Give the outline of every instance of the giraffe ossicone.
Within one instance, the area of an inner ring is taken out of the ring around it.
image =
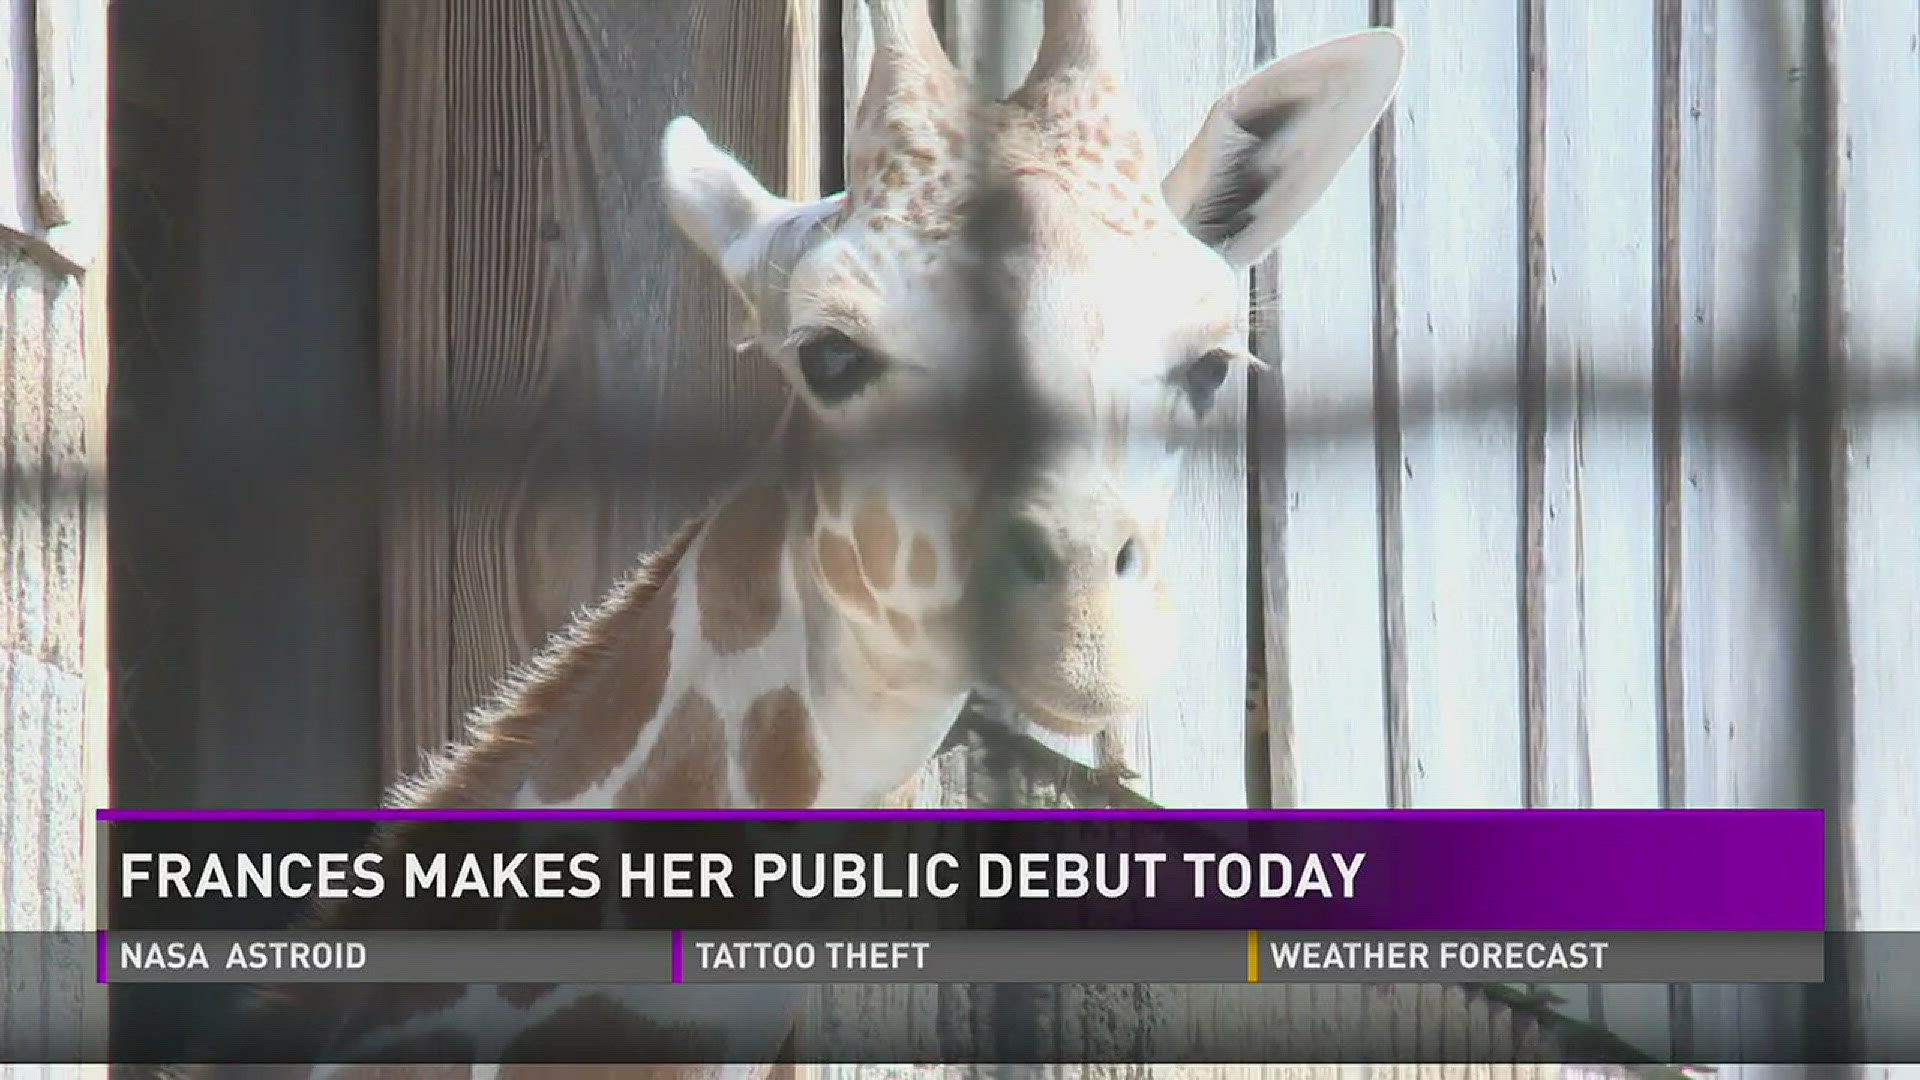
[[[1390,30],[1355,33],[1262,67],[1227,91],[1164,175],[1119,75],[1120,27],[1112,0],[1047,0],[1043,41],[1028,81],[1002,102],[978,101],[940,47],[922,0],[873,0],[874,62],[849,138],[848,190],[807,203],[775,197],[685,116],[667,126],[661,150],[669,215],[745,303],[748,341],[789,379],[793,397],[763,465],[562,635],[477,718],[471,738],[397,793],[401,803],[429,806],[875,806],[903,787],[937,750],[970,692],[986,689],[1057,731],[1096,733],[1137,709],[1174,653],[1173,598],[1162,583],[1160,549],[1183,458],[1205,436],[1215,395],[1247,363],[1244,269],[1270,251],[1368,135],[1396,88],[1405,46]],[[503,1060],[521,1037],[576,1023],[712,1027],[716,1053],[771,1059],[787,1023],[765,988],[681,987],[522,992],[511,987],[474,987],[389,1015],[362,1002],[355,1015],[386,1021],[342,1030],[342,1048],[374,1053],[418,1038]]]

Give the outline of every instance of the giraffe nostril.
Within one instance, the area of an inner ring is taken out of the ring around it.
[[[1056,559],[1047,541],[1038,528],[1026,523],[1018,523],[1008,530],[1006,542],[1014,564],[1025,578],[1032,584],[1044,584],[1053,577],[1056,569]]]
[[[1116,556],[1114,565],[1116,575],[1123,577],[1127,576],[1137,568],[1139,561],[1138,544],[1135,538],[1129,537],[1120,548]]]

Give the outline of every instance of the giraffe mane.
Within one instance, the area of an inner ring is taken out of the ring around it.
[[[488,699],[469,714],[463,734],[390,788],[384,806],[434,809],[489,808],[503,805],[526,762],[523,751],[541,739],[540,726],[563,714],[590,681],[595,671],[613,655],[624,625],[647,608],[669,580],[712,515],[711,511],[689,518],[663,546],[645,557],[598,602],[581,610],[567,626],[556,632],[536,655],[506,677]]]

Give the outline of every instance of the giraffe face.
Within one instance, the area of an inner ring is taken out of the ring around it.
[[[684,119],[671,126],[666,142],[667,195],[676,221],[718,264],[754,314],[754,342],[782,370],[809,411],[819,450],[914,521],[943,523],[953,540],[929,593],[957,598],[975,632],[950,639],[975,683],[1010,695],[1038,723],[1085,734],[1138,707],[1175,652],[1175,598],[1164,587],[1162,545],[1183,461],[1210,433],[1230,447],[1232,430],[1213,409],[1247,362],[1242,270],[1267,253],[1372,128],[1397,80],[1402,47],[1389,32],[1344,38],[1265,68],[1228,92],[1169,174],[1153,169],[1143,130],[1114,77],[1099,63],[1062,63],[999,104],[968,101],[949,69],[922,55],[908,78],[876,76],[852,135],[848,192],[799,205],[772,197]],[[1084,56],[1060,45],[1054,59]]]

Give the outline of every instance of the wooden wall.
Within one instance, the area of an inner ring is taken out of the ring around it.
[[[25,3],[0,3],[0,314],[0,851],[0,932],[38,930],[85,931],[95,924],[92,810],[106,802],[105,492],[95,481],[104,467],[106,404],[105,270],[100,257],[106,230],[105,2]],[[29,959],[0,972],[0,1038],[24,1046],[36,1032],[70,1031],[81,1010],[101,1006],[96,999],[48,1000],[39,964]],[[92,984],[75,971],[69,985]]]
[[[1891,569],[1920,555],[1920,505],[1911,496],[1920,419],[1915,202],[1890,194],[1913,174],[1912,86],[1920,75],[1912,5],[1874,0],[1814,4],[1641,0],[1621,5],[1331,0],[1276,5],[1279,53],[1373,22],[1397,26],[1410,42],[1407,80],[1367,160],[1354,163],[1284,245],[1272,274],[1275,315],[1256,326],[1256,341],[1279,375],[1257,386],[1257,474],[1274,802],[1302,806],[1823,806],[1830,811],[1834,927],[1920,928],[1920,882],[1894,850],[1920,847],[1914,800],[1897,791],[1920,772],[1914,641],[1920,612],[1911,578]],[[1831,993],[1559,989],[1639,1045],[1712,1058],[1712,1047],[1688,1040],[1690,1008],[1734,1010],[1756,1031],[1801,1031],[1810,1011],[1852,1004],[1873,1032],[1875,1006],[1914,992],[1863,958],[1857,1000],[1837,1003]]]

